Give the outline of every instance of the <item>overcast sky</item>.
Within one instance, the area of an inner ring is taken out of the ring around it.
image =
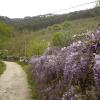
[[[61,10],[62,8],[62,10],[65,9],[75,6],[90,2],[94,1],[96,0],[0,0],[0,15],[5,16],[7,16],[11,18],[21,18],[27,16],[33,16],[45,14]],[[84,6],[83,6],[72,9],[66,11],[56,12],[59,13],[65,13],[77,10],[86,9],[94,7],[94,4],[89,4]]]

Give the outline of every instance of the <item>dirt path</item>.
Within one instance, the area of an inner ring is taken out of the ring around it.
[[[25,72],[22,70],[21,66],[13,62],[5,62],[6,66],[7,66],[6,70],[2,76],[0,78],[0,100],[30,100],[30,93],[27,81]]]

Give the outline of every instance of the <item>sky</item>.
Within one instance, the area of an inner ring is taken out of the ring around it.
[[[96,0],[0,0],[0,16],[6,16],[12,18],[22,18],[28,16],[34,16],[46,14],[51,13],[57,11],[59,11],[54,14],[59,14],[66,13],[74,11],[82,10],[87,9],[94,7],[94,4],[90,4],[83,6],[75,8],[68,10],[64,10],[63,12],[63,9],[67,9],[71,7],[83,4],[94,1]]]

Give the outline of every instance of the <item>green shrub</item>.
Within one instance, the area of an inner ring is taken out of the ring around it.
[[[64,34],[61,32],[57,32],[53,34],[52,41],[53,46],[63,46],[64,42]]]
[[[58,31],[61,30],[61,26],[58,24],[56,24],[52,26],[52,28],[54,31]]]
[[[72,32],[68,32],[64,31],[66,32],[62,31],[64,32],[57,32],[53,34],[52,41],[52,45],[55,46],[64,47],[65,45],[65,47],[69,45],[76,40],[73,39],[73,35],[76,33]]]
[[[67,21],[66,20],[63,24],[62,22],[62,28],[65,29],[71,27],[71,22]]]
[[[46,41],[38,40],[34,40],[36,39],[32,40],[28,45],[27,50],[28,55],[27,53],[28,56],[37,55],[42,55],[47,47],[47,42]],[[29,49],[28,50],[28,48],[29,48]]]

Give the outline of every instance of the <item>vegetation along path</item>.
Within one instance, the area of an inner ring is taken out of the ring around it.
[[[0,100],[30,100],[30,91],[27,80],[25,72],[22,70],[21,66],[13,62],[3,62],[5,63],[7,67],[6,70],[2,76],[1,74],[0,81]]]

